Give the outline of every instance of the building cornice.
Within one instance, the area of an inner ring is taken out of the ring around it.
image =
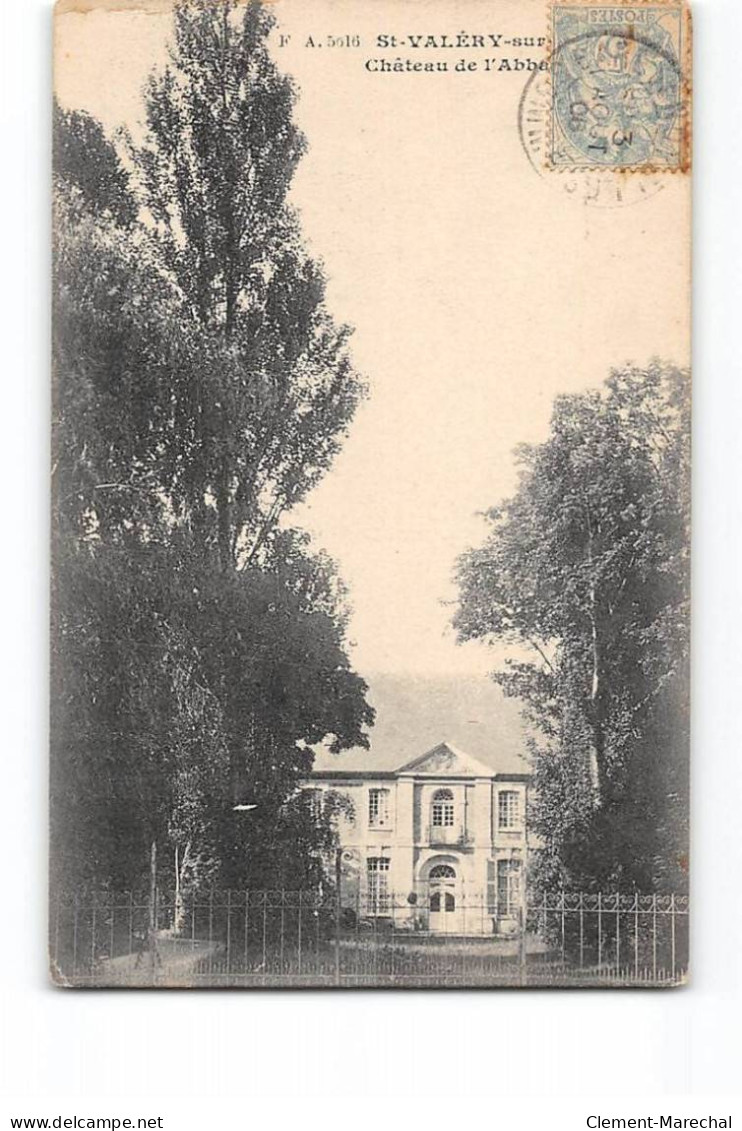
[[[531,773],[494,771],[489,775],[434,774],[403,772],[385,770],[312,770],[305,780],[336,780],[345,782],[355,780],[396,780],[433,782],[448,781],[468,782],[487,781],[529,782],[532,777]]]

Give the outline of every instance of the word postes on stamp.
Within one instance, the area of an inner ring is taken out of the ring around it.
[[[609,6],[586,3],[554,4],[551,10],[551,97],[546,153],[547,165],[553,169],[591,169],[635,171],[673,171],[688,168],[688,87],[684,62],[687,55],[687,8],[680,3],[649,3],[638,1]]]

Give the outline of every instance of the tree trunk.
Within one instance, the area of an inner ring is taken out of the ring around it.
[[[604,777],[604,733],[601,704],[602,693],[600,645],[597,618],[597,596],[593,572],[592,574],[589,592],[588,616],[590,623],[591,672],[589,698],[589,713],[593,739],[589,753],[589,761],[588,766],[594,810],[600,809],[605,802]],[[587,556],[589,565],[592,573],[594,567],[593,548],[593,529],[589,503],[585,498],[584,505],[587,533]]]
[[[156,944],[157,928],[157,891],[156,880],[157,858],[157,845],[154,838],[151,843],[150,856],[150,883],[148,929],[148,952],[154,969],[157,959],[157,948]]]
[[[191,841],[186,844],[181,861],[179,854],[179,846],[175,845],[174,856],[175,886],[174,904],[172,926],[172,931],[174,935],[180,934],[183,928],[185,920],[185,908],[182,891],[183,876],[189,860]]]
[[[593,739],[589,754],[589,770],[594,809],[600,808],[603,802],[602,773],[603,745],[603,732],[600,717],[600,698],[602,690],[600,676],[600,653],[595,612],[595,587],[590,587],[590,610],[592,669],[589,701],[590,705],[590,717]]]

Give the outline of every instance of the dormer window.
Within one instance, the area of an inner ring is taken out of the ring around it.
[[[389,828],[390,822],[389,790],[382,788],[372,788],[369,792],[369,808],[368,813],[369,827],[374,828]]]
[[[454,803],[453,794],[450,789],[439,789],[433,794],[431,813],[431,826],[434,828],[449,828],[454,826]]]

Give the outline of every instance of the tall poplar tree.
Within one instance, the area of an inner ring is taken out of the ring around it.
[[[275,20],[269,10],[255,0],[245,6],[229,0],[187,0],[177,6],[169,65],[151,78],[146,93],[147,138],[134,155],[143,204],[150,219],[153,252],[176,285],[199,328],[204,363],[177,395],[177,465],[172,470],[174,500],[197,532],[217,547],[223,569],[258,559],[280,516],[305,497],[330,465],[365,389],[347,355],[348,327],[336,325],[326,308],[323,269],[303,248],[300,224],[286,197],[306,142],[292,119],[296,95],[290,79],[279,73],[269,54],[268,39]]]

